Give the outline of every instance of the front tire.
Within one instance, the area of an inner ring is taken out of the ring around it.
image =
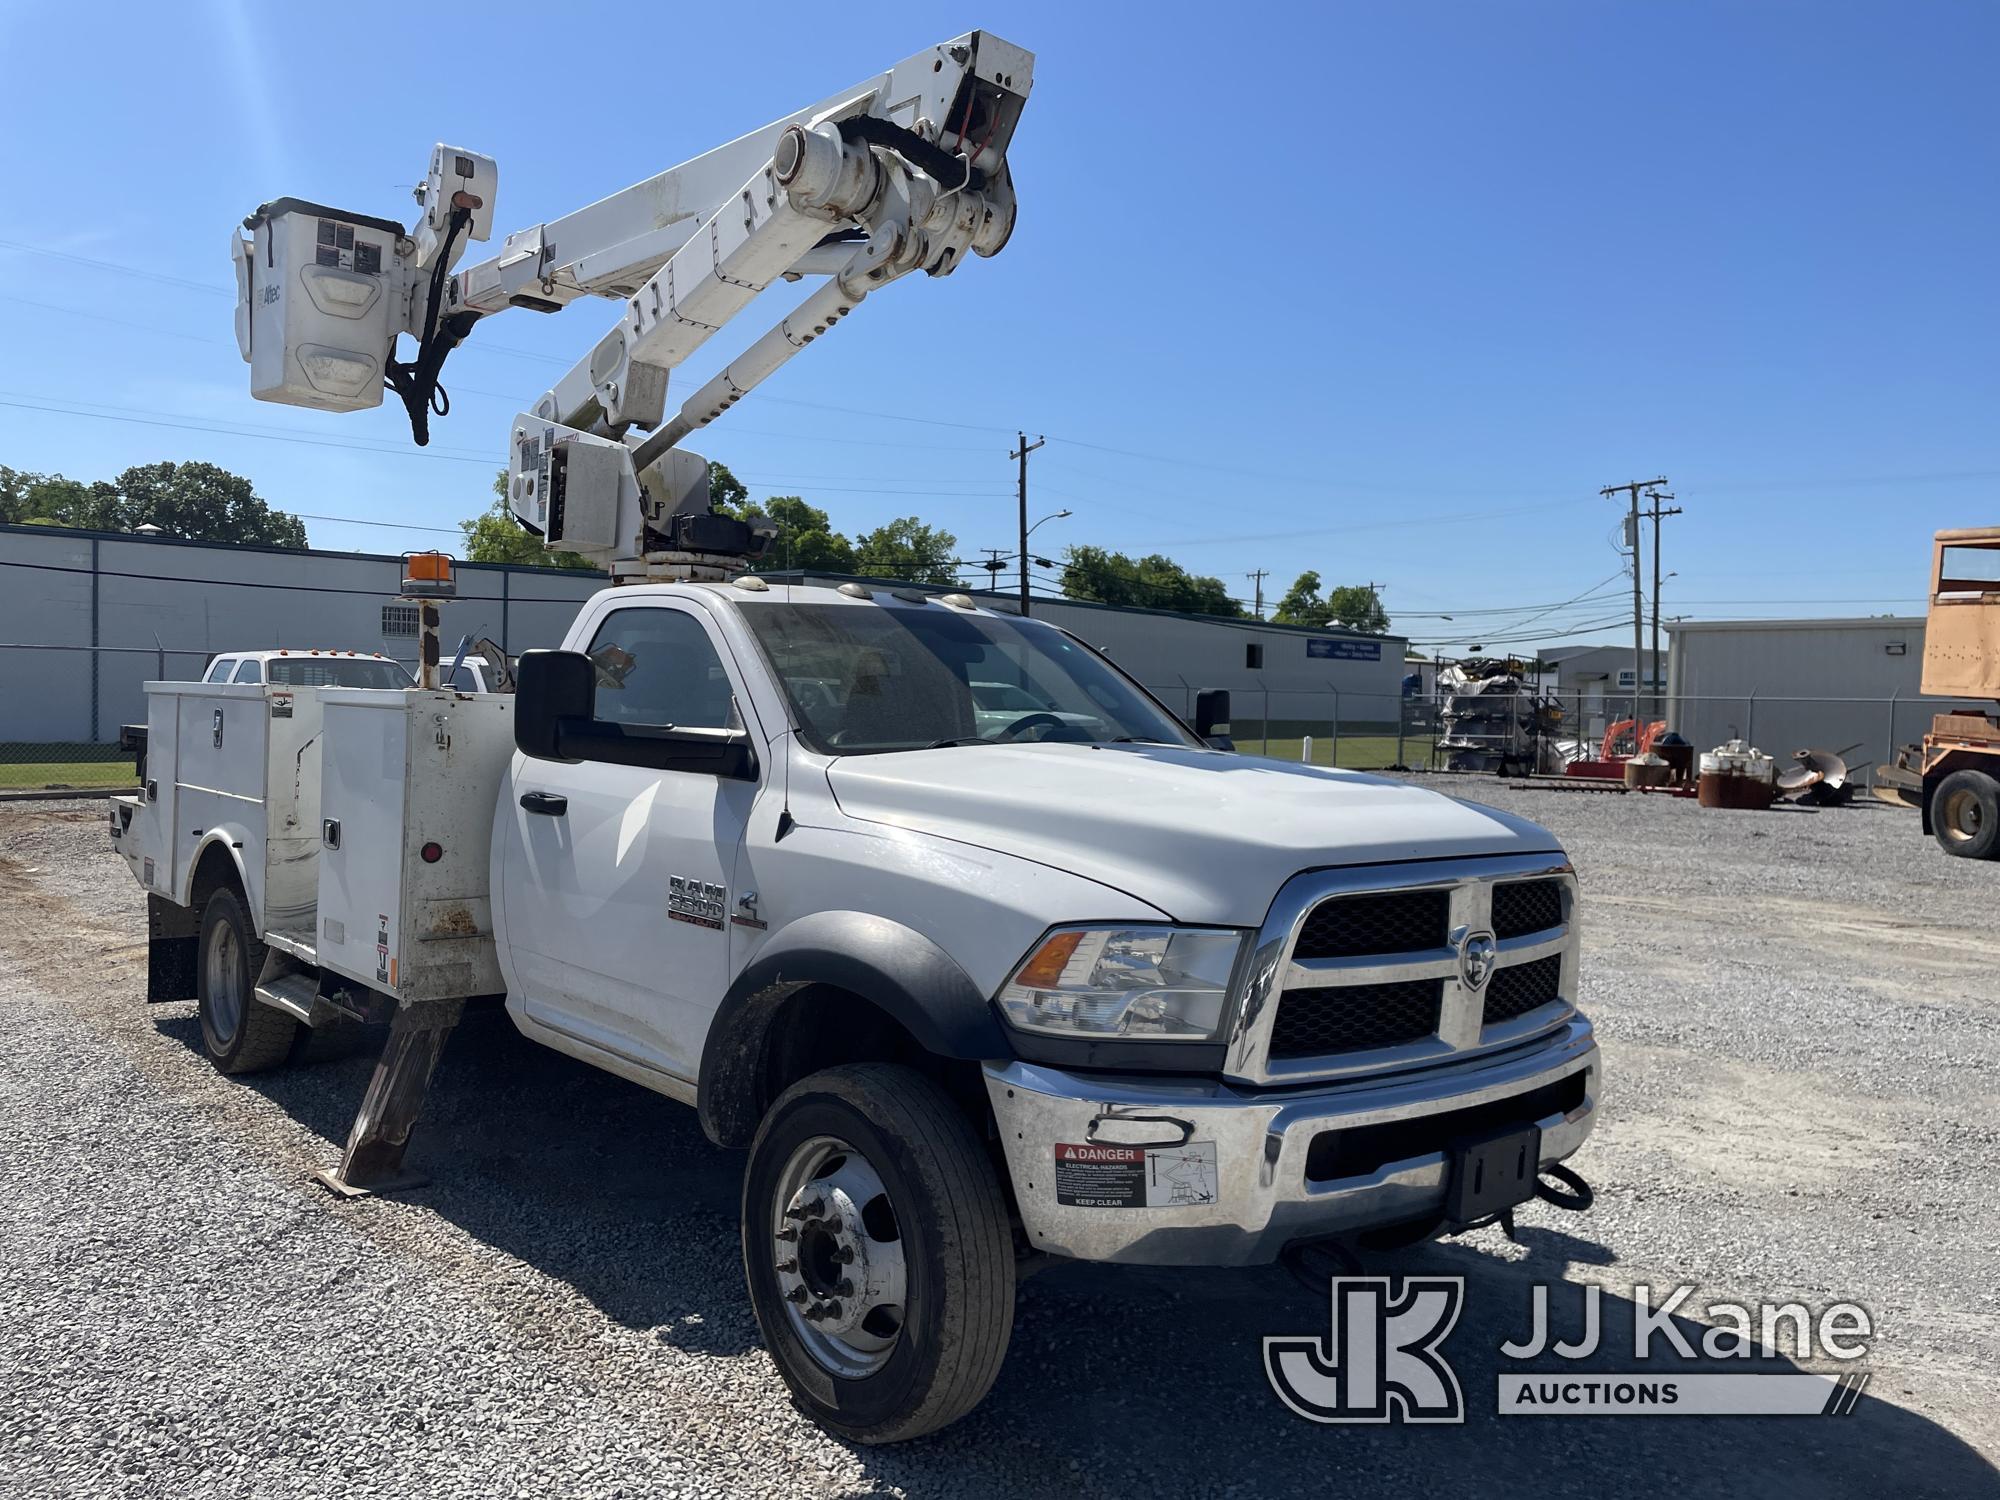
[[[204,1050],[219,1071],[232,1076],[271,1068],[288,1058],[298,1027],[297,1019],[257,1000],[254,991],[265,957],[265,946],[256,937],[242,899],[233,889],[214,890],[204,905],[197,963],[197,999]]]
[[[905,1440],[940,1429],[970,1411],[987,1393],[1004,1360],[1014,1313],[1015,1263],[1006,1199],[990,1158],[972,1125],[938,1083],[907,1067],[864,1063],[828,1069],[802,1080],[780,1096],[758,1128],[745,1177],[742,1223],[749,1295],[766,1343],[800,1410],[838,1436],[869,1445]]]
[[[1980,771],[1967,769],[1951,773],[1938,786],[1931,803],[1931,822],[1936,840],[1947,854],[1965,858],[1992,859],[2000,856],[2000,781]]]

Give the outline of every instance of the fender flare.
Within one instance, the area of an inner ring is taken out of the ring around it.
[[[237,837],[244,831],[225,826],[212,829],[196,847],[189,861],[177,904],[192,908],[195,896],[195,878],[211,849],[220,847],[231,864],[238,888],[248,896],[249,883]]]
[[[711,1021],[701,1054],[697,1107],[703,1131],[717,1144],[747,1144],[758,1124],[760,1071],[772,1022],[788,999],[810,985],[828,985],[867,999],[895,1020],[927,1051],[938,1057],[979,1061],[1012,1058],[1013,1049],[987,998],[957,961],[925,935],[890,919],[860,911],[810,913],[777,932],[735,979]]]

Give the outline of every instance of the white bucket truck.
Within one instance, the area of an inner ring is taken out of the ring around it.
[[[513,511],[552,546],[588,552],[624,582],[585,603],[561,650],[525,653],[512,698],[436,689],[435,610],[426,615],[425,686],[400,690],[155,683],[145,791],[112,803],[112,836],[149,894],[152,999],[196,997],[207,1051],[229,1073],[282,1062],[297,1030],[344,1014],[391,1024],[333,1186],[356,1192],[393,1186],[434,1059],[464,1005],[499,1003],[525,1036],[691,1105],[716,1143],[748,1149],[741,1224],[750,1299],[777,1364],[803,1410],[844,1437],[879,1443],[935,1430],[978,1402],[1005,1356],[1018,1267],[1045,1256],[1191,1266],[1267,1262],[1302,1246],[1410,1241],[1507,1216],[1531,1196],[1587,1200],[1562,1163],[1590,1134],[1600,1093],[1599,1053],[1578,1001],[1576,882],[1553,837],[1521,819],[1373,777],[1241,757],[1215,745],[1216,694],[1188,727],[1102,656],[1061,630],[969,599],[896,588],[782,586],[749,574],[770,529],[710,512],[702,461],[674,446],[886,281],[998,251],[1014,222],[1006,151],[1029,90],[1030,55],[975,32],[627,192],[509,237],[495,260],[452,273],[465,230],[482,239],[495,175],[487,158],[438,147],[418,231],[288,201],[255,216],[239,251],[242,332],[259,396],[335,408],[380,400],[371,360],[422,419],[444,354],[488,314],[608,294],[626,304],[618,329],[515,423],[509,449]],[[823,276],[805,303],[667,419],[666,371],[766,285]],[[418,354],[395,361],[367,277]]]

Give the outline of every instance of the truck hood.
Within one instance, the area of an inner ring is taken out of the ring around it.
[[[826,772],[838,805],[849,817],[927,833],[1064,869],[1132,895],[1185,923],[1258,926],[1280,886],[1298,871],[1336,866],[1496,854],[1557,852],[1559,845],[1545,829],[1512,815],[1385,778],[1172,746],[1036,744],[964,746],[840,758]]]

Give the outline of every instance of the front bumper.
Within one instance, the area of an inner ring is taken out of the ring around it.
[[[1499,1055],[1392,1076],[1350,1080],[1311,1090],[1251,1090],[1218,1081],[1074,1073],[1022,1062],[986,1067],[987,1085],[1028,1238],[1035,1249],[1087,1260],[1169,1265],[1243,1265],[1272,1261],[1291,1243],[1441,1218],[1447,1193],[1445,1141],[1474,1129],[1540,1124],[1542,1165],[1560,1161],[1579,1149],[1593,1127],[1600,1086],[1600,1056],[1589,1021],[1577,1016],[1547,1038]]]

